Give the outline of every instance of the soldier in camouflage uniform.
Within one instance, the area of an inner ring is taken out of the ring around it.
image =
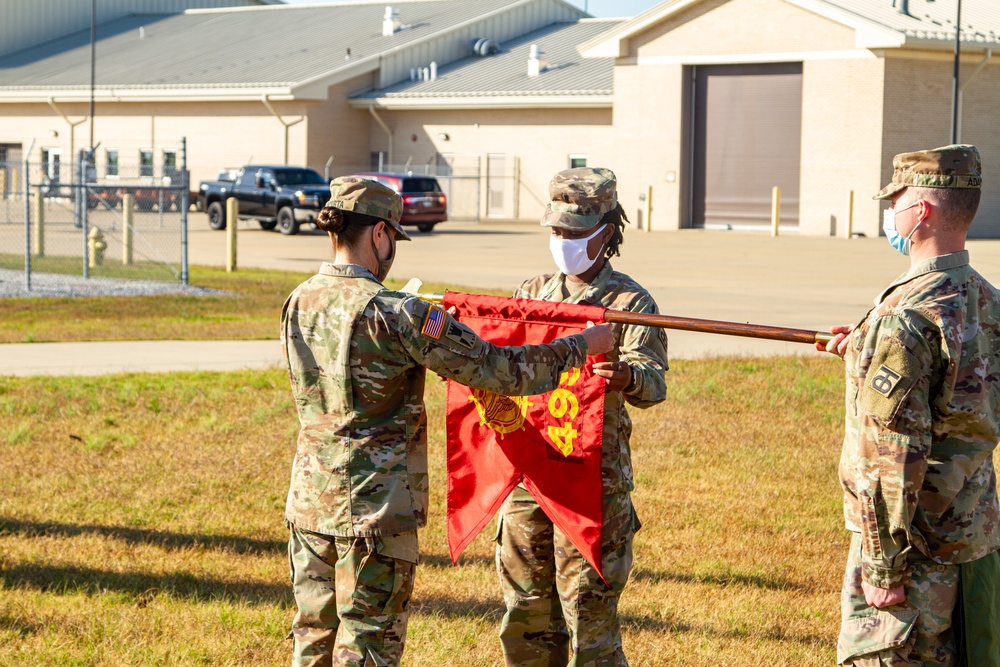
[[[629,445],[632,424],[624,405],[646,408],[666,398],[667,341],[664,329],[616,324],[614,328],[615,347],[604,362],[594,364],[595,373],[606,378],[602,455],[603,508],[602,567],[606,584],[522,485],[517,487],[504,503],[498,527],[496,561],[506,606],[500,633],[506,665],[524,667],[581,667],[628,666],[622,647],[617,604],[631,571],[633,535],[640,525],[629,496],[634,486]],[[608,169],[576,168],[558,173],[549,184],[550,201],[541,224],[552,228],[550,248],[559,272],[529,279],[518,288],[515,297],[594,305],[641,313],[656,313],[658,308],[648,292],[630,277],[614,270],[608,259],[619,254],[626,217],[616,198],[616,176]]]
[[[318,274],[297,287],[285,302],[281,318],[281,338],[300,424],[285,517],[290,529],[289,550],[290,572],[298,611],[293,622],[294,666],[342,665],[351,667],[397,665],[402,653],[417,553],[417,529],[425,524],[427,499],[426,420],[422,397],[426,367],[447,378],[501,394],[527,395],[554,390],[564,369],[583,365],[587,353],[600,354],[612,348],[611,327],[607,324],[540,346],[498,347],[485,342],[441,308],[382,286],[395,254],[396,240],[410,240],[399,224],[402,208],[401,197],[380,183],[350,176],[331,182],[331,198],[319,219],[319,226],[330,234],[335,261],[323,264]]]
[[[827,349],[846,359],[846,430],[840,469],[847,529],[853,533],[842,594],[842,622],[837,661],[858,667],[989,666],[1000,665],[1000,596],[1000,523],[993,455],[1000,438],[1000,293],[970,266],[965,241],[981,195],[981,162],[975,146],[960,145],[896,155],[892,182],[875,197],[892,200],[883,226],[891,246],[911,257],[911,267],[876,299],[876,306],[854,327],[835,327]]]

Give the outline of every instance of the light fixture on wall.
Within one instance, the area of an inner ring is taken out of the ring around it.
[[[448,141],[450,140],[450,136],[446,133],[438,133],[438,138],[443,141]]]
[[[51,136],[54,138],[58,138],[59,134],[58,131],[53,129],[52,131],[51,129]]]

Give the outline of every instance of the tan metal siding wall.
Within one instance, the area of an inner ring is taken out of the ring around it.
[[[0,5],[0,56],[81,30],[88,30],[91,22],[91,3],[80,0],[4,0]],[[191,8],[200,8],[259,5],[255,0],[102,0],[97,3],[98,23],[133,13],[172,13]]]
[[[470,41],[475,38],[485,38],[503,42],[553,23],[574,21],[580,18],[580,13],[561,3],[553,0],[538,0],[531,3],[519,6],[469,25],[461,30],[388,55],[383,60],[381,74],[377,84],[379,88],[384,88],[409,78],[410,67],[428,67],[433,60],[439,67],[468,56]]]

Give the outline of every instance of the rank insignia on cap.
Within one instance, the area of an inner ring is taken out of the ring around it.
[[[881,365],[877,372],[872,378],[870,382],[872,389],[884,396],[888,396],[896,386],[901,378],[900,374],[890,369],[885,365]]]
[[[435,340],[440,340],[447,318],[447,313],[442,309],[436,306],[431,306],[426,317],[422,327],[421,334]]]
[[[448,329],[446,336],[447,338],[460,344],[467,348],[472,349],[475,345],[476,340],[474,334],[470,331],[461,327],[454,323],[450,323]]]

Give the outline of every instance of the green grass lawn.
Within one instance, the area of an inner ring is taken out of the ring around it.
[[[0,612],[0,665],[286,665],[291,645],[285,638],[293,614],[282,515],[297,425],[285,372],[140,374],[82,378],[0,378]],[[655,409],[634,412],[635,501],[643,526],[636,539],[634,573],[622,601],[626,651],[633,666],[832,665],[838,622],[838,592],[847,539],[842,524],[836,471],[842,427],[841,368],[837,359],[816,358],[726,359],[675,362],[669,374],[670,398]],[[501,607],[488,527],[453,568],[448,561],[445,527],[443,384],[432,375],[428,380],[432,496],[429,526],[421,532],[422,563],[419,567],[404,665],[492,666],[502,664],[496,634]]]

